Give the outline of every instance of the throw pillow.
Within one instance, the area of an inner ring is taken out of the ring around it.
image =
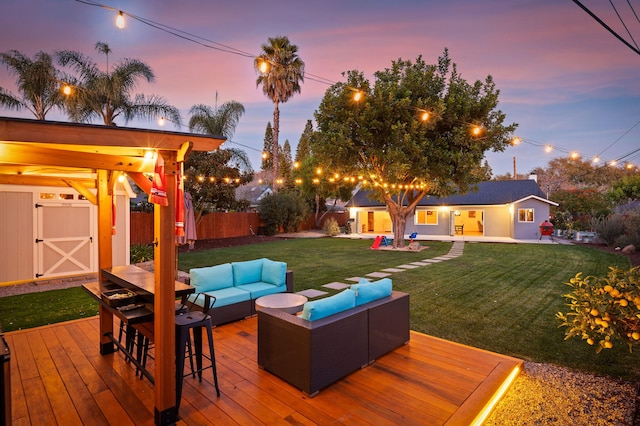
[[[232,266],[230,263],[227,263],[214,266],[190,269],[190,283],[197,288],[197,292],[206,292],[234,286]]]
[[[314,321],[349,309],[355,307],[355,292],[347,289],[340,293],[326,298],[305,303],[300,318],[302,318],[310,321]]]

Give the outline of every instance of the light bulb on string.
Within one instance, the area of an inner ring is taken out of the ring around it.
[[[163,126],[166,124],[166,120],[165,117],[160,117],[158,120],[158,124],[159,126]]]
[[[117,15],[115,23],[117,28],[122,29],[125,27],[125,23],[124,16],[122,11],[119,11],[118,15]]]
[[[66,84],[64,86],[63,84],[62,90],[63,94],[67,96],[71,95],[72,89],[70,85]]]
[[[544,149],[546,153],[548,153],[552,152],[553,148],[551,145],[546,145]]]

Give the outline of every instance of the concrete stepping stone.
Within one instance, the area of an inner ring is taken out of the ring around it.
[[[410,269],[414,269],[419,267],[419,266],[411,264],[405,264],[397,266],[397,268]]]
[[[374,272],[372,273],[366,274],[367,277],[380,278],[382,278],[387,277],[391,275],[390,273],[380,272]]]
[[[406,270],[405,269],[391,268],[386,268],[388,269],[384,269],[381,271],[392,273],[402,272]]]
[[[322,290],[310,289],[309,289],[301,291],[295,293],[301,295],[302,295],[310,299],[313,298],[328,294],[328,292],[320,291]]]
[[[341,290],[349,287],[351,285],[339,282],[333,282],[323,285],[322,286],[322,287],[331,289],[336,290]]]

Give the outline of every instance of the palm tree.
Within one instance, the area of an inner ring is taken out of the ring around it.
[[[282,36],[268,39],[268,43],[261,46],[262,52],[254,61],[254,66],[260,74],[256,82],[257,87],[262,85],[263,93],[274,103],[273,128],[273,182],[278,178],[278,156],[279,146],[278,142],[279,128],[279,103],[284,103],[296,93],[301,91],[300,82],[304,81],[304,63],[297,55],[298,47],[290,43],[288,37]]]
[[[218,108],[217,105],[217,92],[216,94],[216,106],[213,108],[203,104],[194,105],[190,110],[191,117],[189,121],[189,130],[192,132],[202,133],[217,136],[223,136],[228,140],[232,138],[240,118],[245,111],[244,107],[241,103],[232,100],[223,104]],[[226,148],[231,153],[230,162],[243,174],[247,173],[252,175],[253,171],[250,161],[247,155],[243,150],[235,148]]]
[[[152,120],[164,117],[173,122],[178,129],[181,124],[181,119],[178,109],[168,104],[164,98],[154,95],[137,94],[132,98],[131,93],[140,79],[153,82],[155,77],[150,67],[141,61],[134,59],[122,59],[109,69],[108,56],[111,50],[106,43],[98,42],[94,48],[107,57],[107,71],[102,71],[92,59],[78,52],[65,50],[57,52],[59,63],[63,66],[69,66],[77,73],[77,77],[68,77],[69,83],[77,88],[73,95],[69,97],[66,104],[67,112],[71,120],[75,122],[89,122],[95,118],[100,118],[105,125],[116,126],[115,119],[121,115],[127,124],[132,119],[138,118]]]
[[[0,87],[0,105],[12,110],[19,111],[26,108],[39,120],[45,120],[48,112],[54,107],[62,107],[64,99],[59,87],[58,72],[54,66],[51,55],[41,51],[36,54],[33,60],[15,49],[0,54],[0,61],[5,64],[11,73],[17,75],[17,87],[22,97],[16,96],[6,89]]]
[[[189,130],[216,136],[223,136],[227,139],[231,139],[240,118],[245,111],[244,107],[241,103],[234,101],[230,101],[223,104],[219,107],[212,108],[203,104],[194,105],[190,110],[191,117],[189,121]]]
[[[235,187],[250,182],[253,178],[253,171],[249,157],[243,150],[236,148],[228,148],[210,152],[191,152],[184,166],[185,173],[214,178],[213,183],[206,180],[185,180],[185,190],[194,196],[194,209],[196,213],[196,223],[200,222],[206,204],[215,204],[217,208],[223,207],[228,209],[235,201]],[[241,103],[232,100],[223,104],[218,108],[216,92],[216,106],[212,108],[203,104],[194,105],[190,110],[189,131],[224,137],[228,140],[231,139],[241,117],[245,110]],[[228,179],[228,183],[220,184],[222,179]]]

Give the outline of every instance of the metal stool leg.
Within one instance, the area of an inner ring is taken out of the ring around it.
[[[211,364],[216,392],[218,397],[220,397],[220,392],[218,383],[216,363],[215,358],[214,345],[212,332],[211,317],[207,321],[206,325],[208,340],[210,355]]]

